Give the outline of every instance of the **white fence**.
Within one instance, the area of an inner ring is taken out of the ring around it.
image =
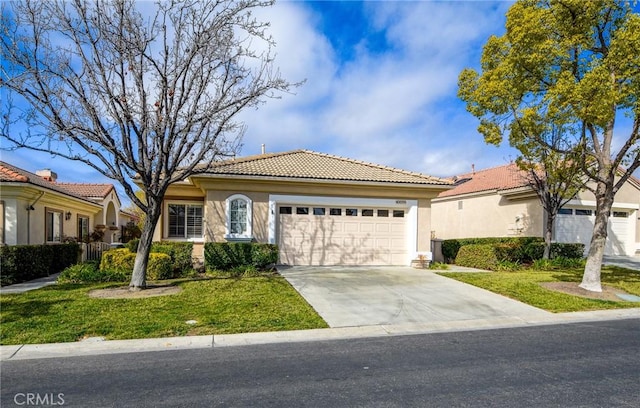
[[[109,250],[111,247],[109,243],[101,242],[95,242],[91,243],[81,243],[82,253],[81,258],[82,262],[89,260],[100,260],[103,252]]]

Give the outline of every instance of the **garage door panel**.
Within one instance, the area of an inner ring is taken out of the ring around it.
[[[394,234],[403,234],[405,230],[405,226],[404,223],[394,223],[390,225],[391,229],[391,232]]]
[[[558,215],[555,228],[555,239],[557,242],[574,243],[576,242],[585,244],[585,254],[588,250],[592,236],[595,219],[594,216],[577,215],[573,214],[569,215]],[[609,218],[607,238],[605,246],[605,255],[627,255],[627,247],[629,239],[630,217],[617,217],[613,216]]]
[[[373,233],[375,230],[375,225],[372,223],[361,223],[360,226],[360,232],[365,233]]]
[[[344,232],[349,233],[359,232],[359,227],[358,223],[352,222],[346,222],[348,223],[344,223]]]
[[[387,233],[390,231],[390,227],[389,224],[385,223],[377,223],[376,226],[376,232],[381,233]]]
[[[344,207],[341,215],[330,215],[320,216],[297,214],[280,214],[278,218],[278,234],[277,241],[280,247],[281,256],[280,261],[287,264],[298,265],[403,265],[407,263],[407,254],[405,236],[406,218],[362,217],[362,208],[358,209],[357,216],[347,216]]]

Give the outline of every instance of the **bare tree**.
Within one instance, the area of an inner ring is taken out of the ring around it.
[[[7,91],[4,101],[1,136],[14,148],[27,148],[82,162],[120,183],[128,196],[146,215],[130,287],[134,289],[146,287],[146,270],[153,233],[161,212],[161,203],[169,185],[208,168],[213,162],[237,152],[244,125],[235,119],[238,113],[289,90],[291,86],[273,67],[273,39],[267,34],[268,23],[257,20],[251,13],[255,9],[272,5],[272,1],[246,0],[235,1],[213,0],[162,1],[155,4],[125,0],[106,1],[100,0],[40,1],[26,0],[10,4],[3,3],[0,45],[3,59],[0,87]],[[140,200],[134,192],[133,178],[137,178],[147,200]]]

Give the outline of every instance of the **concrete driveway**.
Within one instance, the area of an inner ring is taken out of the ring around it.
[[[340,327],[440,322],[496,318],[501,317],[524,317],[549,316],[550,313],[542,310],[467,284],[437,275],[431,271],[415,269],[407,267],[285,267],[278,270],[325,320],[332,327]]]
[[[612,265],[634,270],[640,270],[640,257],[620,256],[609,256],[605,255],[603,258],[603,265]]]

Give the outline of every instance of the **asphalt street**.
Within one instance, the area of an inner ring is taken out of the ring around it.
[[[227,406],[284,407],[452,407],[532,407],[561,406],[602,407],[637,407],[640,399],[640,319],[621,320],[519,328],[302,343],[290,343],[218,348],[30,360],[5,361],[2,365],[2,407],[26,406],[27,398],[47,402],[48,406],[93,407],[194,407]]]

